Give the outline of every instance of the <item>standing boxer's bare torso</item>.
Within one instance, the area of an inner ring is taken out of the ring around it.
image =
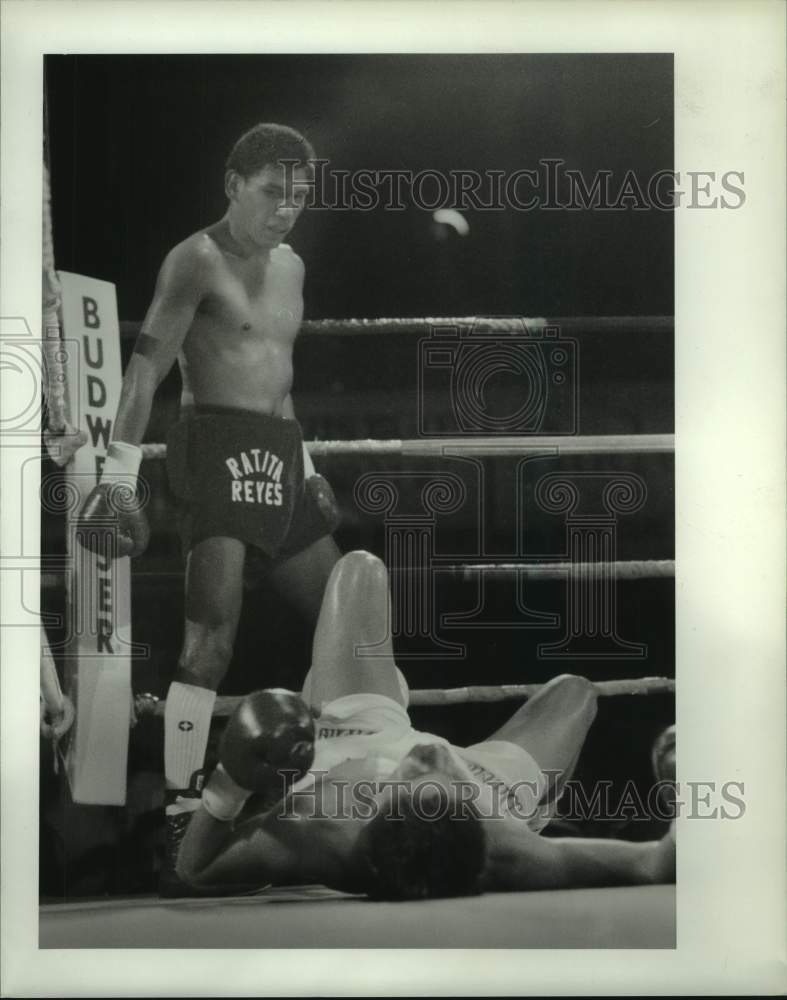
[[[292,384],[292,351],[303,313],[303,263],[287,244],[282,244],[263,254],[242,255],[223,221],[189,238],[199,262],[200,302],[178,357],[183,381],[182,404],[229,406],[279,416]]]

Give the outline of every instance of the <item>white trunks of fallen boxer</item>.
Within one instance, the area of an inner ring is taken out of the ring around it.
[[[539,806],[547,789],[547,778],[533,757],[524,749],[507,741],[489,740],[466,747],[455,747],[442,737],[414,730],[404,706],[381,694],[357,693],[336,699],[325,704],[315,724],[316,733],[315,758],[309,773],[292,787],[292,792],[299,793],[315,785],[315,775],[323,775],[351,761],[364,761],[363,776],[369,780],[382,782],[394,772],[414,746],[428,744],[449,747],[470,773],[470,778],[482,788],[491,789],[494,795],[484,794],[478,803],[481,813],[497,804],[498,810],[523,820],[536,832],[548,823],[549,813]]]

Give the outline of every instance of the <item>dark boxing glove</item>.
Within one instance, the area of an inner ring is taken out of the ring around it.
[[[328,533],[332,533],[340,526],[340,511],[332,488],[327,480],[316,471],[306,444],[304,442],[303,447],[304,477],[304,487],[314,500],[326,525]]]
[[[81,545],[94,552],[106,553],[108,535],[114,539],[114,549],[112,553],[115,557],[136,556],[144,552],[149,540],[149,526],[137,493],[137,475],[142,453],[138,447],[114,441],[109,447],[101,481],[89,494],[80,512],[77,523],[77,537]]]
[[[301,698],[292,692],[280,689],[258,691],[244,698],[228,721],[219,746],[220,763],[203,792],[203,804],[209,813],[219,820],[235,819],[250,794],[259,793],[267,796],[284,794],[289,786],[305,774],[313,762],[315,730],[311,713]]]
[[[316,502],[321,515],[325,522],[330,535],[340,526],[340,511],[332,488],[326,479],[318,473],[305,480],[305,488]]]

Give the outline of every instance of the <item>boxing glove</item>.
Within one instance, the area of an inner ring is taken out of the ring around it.
[[[227,723],[219,745],[219,764],[204,789],[202,799],[204,807],[216,820],[225,821],[235,819],[252,792],[269,797],[282,795],[293,782],[304,775],[311,765],[314,757],[314,725],[311,713],[301,698],[292,692],[280,689],[258,691],[244,698]]]
[[[101,481],[89,494],[80,512],[77,522],[77,538],[82,546],[92,551],[104,553],[106,548],[106,534],[112,533],[115,540],[114,557],[137,556],[144,552],[149,540],[149,526],[137,493],[137,475],[142,453],[138,447],[119,442],[112,442],[109,447]]]
[[[332,534],[340,525],[340,513],[334,492],[328,481],[321,474],[316,474],[305,480],[305,488],[315,501],[326,526],[328,533]]]
[[[314,755],[314,722],[310,711],[300,697],[292,692],[281,689],[271,689],[256,692],[244,698],[227,723],[219,745],[219,758],[225,770],[238,785],[254,792],[266,792],[281,781],[279,772],[286,772],[290,782],[303,776],[311,765]]]
[[[304,480],[304,487],[314,500],[327,529],[328,533],[332,534],[339,526],[341,518],[339,509],[334,492],[328,481],[316,471],[308,449],[305,442],[303,448]]]

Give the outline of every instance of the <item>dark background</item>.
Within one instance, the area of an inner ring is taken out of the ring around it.
[[[158,267],[170,246],[224,214],[223,162],[239,133],[261,120],[281,121],[304,131],[331,169],[519,170],[552,156],[587,176],[608,169],[619,182],[633,169],[641,180],[673,166],[672,57],[666,55],[322,56],[51,56],[46,61],[46,86],[56,266],[115,283],[126,359],[150,299]],[[307,318],[441,315],[632,316],[619,332],[574,328],[578,372],[577,427],[581,433],[656,433],[673,431],[673,344],[671,331],[636,317],[673,314],[673,219],[665,211],[465,211],[471,234],[436,233],[429,213],[411,205],[404,211],[306,211],[290,239],[306,265]],[[75,808],[53,774],[42,782],[42,892],[52,897],[152,888],[155,874],[162,751],[161,724],[147,719],[132,732],[127,810]],[[417,433],[419,343],[414,335],[302,336],[296,345],[294,398],[306,438],[411,437]],[[619,634],[647,645],[646,660],[540,661],[536,646],[561,638],[555,629],[453,629],[442,638],[466,644],[468,657],[460,662],[410,659],[407,640],[396,642],[401,665],[412,687],[539,681],[567,671],[602,678],[674,673],[674,581],[651,580],[618,585]],[[142,465],[153,487],[151,547],[133,566],[134,640],[150,644],[150,656],[134,665],[133,688],[164,696],[175,667],[182,634],[182,560],[162,461]],[[265,586],[248,593],[232,667],[220,692],[237,694],[259,686],[298,686],[310,660],[310,629]],[[674,715],[672,698],[604,699],[579,770],[581,778],[647,783],[649,741]],[[637,472],[649,492],[644,509],[618,522],[618,559],[674,557],[673,462],[671,456],[594,456],[541,462],[538,474],[557,469]],[[434,469],[432,460],[334,458],[315,463],[336,489],[344,517],[337,539],[343,550],[362,547],[384,555],[383,522],[357,509],[352,490],[361,471]],[[514,459],[483,460],[491,502],[485,520],[490,562],[511,556],[516,527]],[[516,706],[506,703],[414,711],[414,724],[463,744],[485,738]],[[461,558],[474,544],[477,507],[470,504],[438,525],[436,550]],[[529,550],[559,556],[563,550],[563,519],[545,515],[528,499],[525,514]],[[179,377],[174,370],[160,389],[146,439],[162,441],[177,414]],[[473,585],[439,580],[438,611],[467,610],[475,602]],[[452,417],[445,386],[432,385],[423,403],[432,429],[450,430]],[[531,608],[565,615],[563,584],[530,585],[526,597]],[[492,583],[488,592],[489,617],[511,613],[511,587]],[[43,524],[46,551],[63,548],[63,524],[50,516]],[[62,610],[62,589],[43,593],[43,610]],[[440,463],[473,483],[460,463]],[[625,835],[643,836],[647,826],[632,824]]]
[[[658,170],[673,168],[672,55],[608,55],[154,56],[61,56],[46,62],[57,266],[116,282],[121,319],[142,319],[149,302],[156,272],[170,246],[224,214],[223,167],[228,150],[241,133],[259,121],[280,121],[303,131],[333,170],[375,169],[511,171],[536,167],[539,159],[554,157],[591,178],[599,170],[611,170],[618,183],[633,169],[643,185]],[[659,211],[469,211],[470,236],[456,247],[435,247],[428,213],[410,205],[404,212],[316,212],[302,218],[291,239],[307,266],[306,315],[313,317],[502,314],[535,316],[671,314],[673,310],[672,213]]]

